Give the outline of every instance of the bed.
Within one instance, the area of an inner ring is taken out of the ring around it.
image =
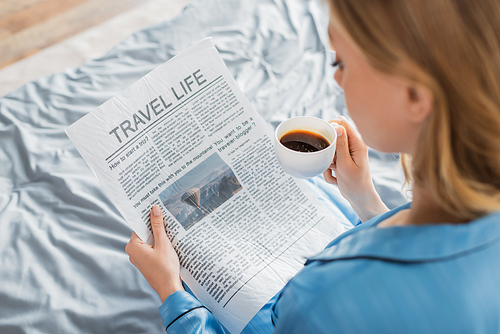
[[[35,80],[0,99],[0,333],[152,333],[165,331],[158,312],[160,300],[141,275],[129,262],[124,249],[132,231],[106,196],[98,182],[65,134],[65,128],[179,52],[210,35],[230,71],[257,111],[273,126],[290,117],[308,114],[328,120],[342,114],[348,117],[341,89],[333,81],[332,55],[328,47],[326,31],[328,11],[321,1],[295,0],[201,0],[190,4],[176,18],[153,25],[130,36],[117,45],[102,58],[88,61],[81,66]],[[372,173],[377,189],[388,206],[392,208],[408,201],[402,190],[402,173],[396,156],[370,151]],[[306,182],[328,211],[336,205],[355,225],[357,218],[335,186],[326,184],[320,176]]]

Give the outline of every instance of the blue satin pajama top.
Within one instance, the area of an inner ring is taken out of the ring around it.
[[[449,224],[377,228],[376,225],[400,210],[409,208],[410,203],[374,218],[344,233],[331,242],[322,252],[309,260],[304,267],[248,324],[242,333],[492,333],[500,333],[500,213],[495,213],[466,224],[455,225]],[[178,291],[165,300],[159,309],[168,333],[225,333],[224,329],[210,311],[188,292]]]

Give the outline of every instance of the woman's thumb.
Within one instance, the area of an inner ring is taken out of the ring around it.
[[[150,220],[154,238],[155,242],[155,247],[164,245],[167,237],[166,236],[162,213],[160,207],[156,204],[152,209],[150,216]]]
[[[348,137],[347,137],[345,128],[341,125],[337,124],[334,124],[334,127],[337,134],[336,152],[337,160],[337,166],[346,162],[347,161],[351,160],[351,158],[349,148]]]

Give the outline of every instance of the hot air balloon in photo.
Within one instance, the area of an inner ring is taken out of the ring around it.
[[[184,203],[197,208],[201,211],[206,213],[210,213],[208,211],[202,208],[200,204],[200,200],[201,196],[199,188],[192,188],[188,190],[181,196],[181,201]]]
[[[194,207],[198,207],[199,209],[200,203],[200,189],[198,188],[193,188],[188,190],[181,196],[181,200],[184,204],[185,203]]]

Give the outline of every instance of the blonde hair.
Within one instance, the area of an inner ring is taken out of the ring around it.
[[[418,141],[416,152],[412,158],[410,170],[408,157],[402,155],[402,162],[407,182],[412,176],[427,189],[443,209],[464,219],[470,220],[500,209],[500,0],[329,0],[333,24],[354,42],[372,66],[385,73],[403,77],[430,90],[434,98],[434,108]]]

